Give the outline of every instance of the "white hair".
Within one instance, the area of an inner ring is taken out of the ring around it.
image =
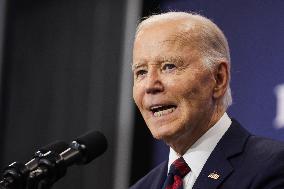
[[[203,62],[208,68],[212,70],[216,68],[218,62],[227,62],[229,71],[230,69],[230,63],[231,65],[229,46],[226,38],[224,34],[218,26],[209,19],[205,17],[195,13],[179,12],[168,12],[160,14],[157,15],[153,15],[143,20],[137,27],[136,32],[136,37],[141,30],[141,29],[149,25],[154,24],[158,22],[163,22],[171,20],[179,20],[183,19],[188,20],[188,25],[184,25],[184,31],[176,35],[181,41],[186,43],[187,41],[194,42],[198,45],[196,45],[203,58]],[[230,86],[230,70],[229,73],[229,81],[227,85],[227,89],[225,94],[223,97],[222,104],[226,110],[232,103],[232,98]]]

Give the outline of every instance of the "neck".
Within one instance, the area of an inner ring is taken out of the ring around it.
[[[165,141],[173,150],[181,156],[186,153],[187,150],[203,135],[218,122],[225,112],[225,109],[220,107],[215,109],[212,114],[207,117],[209,118],[201,121],[203,122],[197,125],[188,132],[183,133],[183,135],[176,137],[176,139],[168,141]]]

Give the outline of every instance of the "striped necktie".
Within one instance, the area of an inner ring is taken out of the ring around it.
[[[183,158],[184,157],[180,157],[171,164],[170,169],[163,187],[163,189],[183,189],[183,180],[182,180],[187,173],[190,172],[190,168],[187,164]]]

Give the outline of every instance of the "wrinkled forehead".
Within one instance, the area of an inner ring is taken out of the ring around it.
[[[147,59],[143,56],[147,56],[147,58],[150,58],[152,54],[152,51],[148,51],[148,53],[143,53],[141,55],[140,50],[142,49],[147,52],[147,49],[155,49],[159,48],[159,51],[154,52],[160,52],[163,56],[167,55],[167,58],[175,55],[176,56],[182,53],[186,53],[181,55],[190,57],[193,55],[197,55],[200,51],[198,39],[198,33],[197,28],[195,24],[182,21],[176,22],[178,21],[169,20],[171,21],[155,22],[151,23],[142,27],[138,33],[137,33],[134,45],[133,52],[133,60],[132,64],[137,63],[137,60],[142,59]],[[155,59],[157,56],[155,54]]]
[[[166,62],[176,63],[180,65],[184,63],[189,61],[194,62],[201,57],[198,49],[189,45],[181,40],[180,36],[176,33],[170,35],[164,40],[157,40],[154,36],[153,40],[148,39],[141,37],[136,44],[133,50],[132,71],[138,68],[138,67],[142,67],[149,64],[150,61],[152,65],[153,64],[160,65]]]

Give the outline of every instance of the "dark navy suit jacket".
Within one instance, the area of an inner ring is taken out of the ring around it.
[[[242,127],[240,125],[237,121],[233,120],[232,124],[228,130],[221,139],[208,159],[196,181],[192,189],[284,189],[284,143],[252,135]],[[165,180],[167,172],[167,160],[155,168],[129,189],[161,189]],[[219,175],[217,179],[208,176],[212,173]]]

